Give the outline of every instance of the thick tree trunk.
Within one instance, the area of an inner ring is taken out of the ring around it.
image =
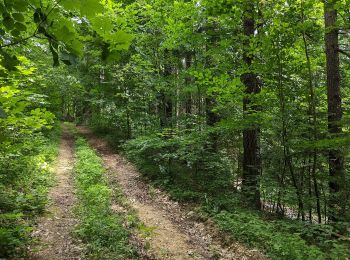
[[[341,122],[342,116],[340,80],[340,70],[338,34],[338,30],[336,26],[337,18],[337,12],[335,9],[336,0],[325,0],[325,27],[326,31],[325,36],[327,80],[328,113],[328,130],[331,137],[338,137],[342,132]],[[344,178],[344,156],[341,149],[331,148],[329,152],[329,189],[330,193],[329,206],[329,217],[330,221],[335,221],[339,219],[342,213],[341,207],[342,202],[340,198],[342,191],[342,185]]]
[[[259,157],[260,152],[259,141],[259,128],[255,126],[251,126],[243,131],[243,146],[244,150],[243,161],[243,179],[242,188],[249,204],[255,208],[260,209],[261,205],[259,187],[259,182],[258,182],[261,171],[261,161]],[[243,60],[248,68],[252,66],[253,57],[250,53],[249,47],[251,39],[254,35],[255,30],[254,7],[254,1],[249,0],[245,0],[244,5],[243,28],[246,39],[244,42],[243,51],[244,49]],[[246,96],[243,101],[243,110],[245,115],[255,113],[258,107],[251,103],[250,95],[260,93],[260,85],[256,74],[252,72],[249,72],[242,75],[241,79],[246,88]]]

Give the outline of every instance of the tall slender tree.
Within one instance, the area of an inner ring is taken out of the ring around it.
[[[261,171],[261,161],[259,157],[260,152],[259,143],[259,133],[260,129],[256,125],[252,125],[243,130],[243,190],[250,205],[256,208],[260,209],[261,205],[260,198],[260,194],[258,185],[258,181]],[[254,57],[251,53],[250,46],[255,33],[255,5],[254,1],[246,0],[243,3],[244,12],[243,15],[243,32],[245,38],[243,42],[243,61],[248,71],[242,75],[241,80],[245,86],[245,96],[243,102],[243,109],[245,116],[256,112],[258,108],[256,105],[252,103],[251,96],[260,92],[260,86],[258,78],[256,74],[252,69],[252,65]]]
[[[338,137],[342,132],[342,127],[341,125],[342,113],[341,83],[339,53],[339,44],[337,22],[337,12],[336,8],[337,0],[325,0],[325,11],[324,15],[325,21],[325,31],[326,64],[327,80],[328,124],[328,130],[331,137]],[[329,151],[329,188],[330,192],[329,207],[329,219],[332,221],[339,220],[341,213],[340,198],[339,196],[342,191],[341,185],[345,176],[344,167],[344,156],[340,148],[331,148]]]

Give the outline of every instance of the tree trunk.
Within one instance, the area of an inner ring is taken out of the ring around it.
[[[168,97],[166,95],[163,91],[159,94],[158,101],[159,103],[158,108],[160,120],[160,127],[163,128],[167,128],[167,127],[171,128],[172,126],[172,100]]]
[[[189,115],[192,114],[192,95],[191,93],[187,93],[186,95],[185,102],[185,113]],[[188,70],[192,65],[192,53],[188,51],[185,56],[185,69]],[[185,81],[185,85],[188,86],[190,85],[192,80],[190,76],[186,76]]]
[[[341,122],[342,116],[340,80],[340,70],[338,34],[338,29],[336,28],[337,16],[337,10],[335,10],[335,5],[338,0],[325,0],[325,37],[326,57],[327,79],[328,115],[328,130],[331,137],[338,137],[342,132]],[[341,149],[331,148],[329,151],[329,190],[330,194],[329,205],[329,221],[338,221],[342,214],[342,203],[340,196],[342,192],[342,185],[344,178],[344,156]]]
[[[243,178],[242,189],[245,194],[248,203],[255,208],[260,209],[261,205],[258,179],[261,172],[261,161],[259,157],[260,152],[259,141],[259,135],[260,129],[256,126],[251,126],[243,131],[243,146],[244,150],[243,161]],[[252,37],[254,37],[255,26],[254,11],[254,1],[248,0],[244,0],[243,28],[245,39],[243,47],[243,61],[249,69],[251,66],[253,61],[253,57],[250,53],[250,42]],[[252,72],[249,72],[242,75],[241,80],[244,84],[246,88],[246,96],[243,101],[243,111],[245,115],[251,114],[256,112],[257,108],[254,104],[251,104],[250,95],[260,93],[260,85],[256,74]]]
[[[309,113],[311,116],[310,121],[312,128],[312,140],[315,141],[317,140],[317,123],[316,104],[316,100],[314,88],[314,82],[313,78],[314,78],[312,70],[311,62],[308,45],[305,31],[303,31],[302,36],[303,39],[305,56],[307,61],[308,75],[309,100]],[[314,186],[314,190],[316,198],[316,207],[318,218],[318,222],[320,223],[322,222],[321,215],[320,197],[318,185],[316,176],[316,172],[318,152],[315,147],[312,151],[312,166],[310,174],[311,174]],[[304,1],[301,1],[301,8],[302,22],[304,23],[306,19],[304,12]],[[310,219],[311,221],[311,216]]]
[[[159,106],[158,107],[160,120],[160,124],[161,128],[171,128],[172,126],[172,118],[173,106],[172,99],[169,95],[165,93],[165,90],[161,90],[158,97]],[[169,78],[172,74],[172,68],[168,61],[166,61],[164,65],[163,77],[165,78],[168,83],[169,84],[170,84],[170,80]],[[165,57],[163,58],[167,59],[169,55],[171,55],[169,51],[167,49],[165,52]]]
[[[220,117],[217,113],[213,111],[213,107],[214,109],[216,105],[216,102],[215,97],[208,97],[205,99],[206,103],[206,122],[208,126],[213,127],[220,121]],[[210,150],[213,152],[218,152],[218,141],[219,137],[217,132],[214,130],[212,130],[209,135],[211,144],[210,146]]]

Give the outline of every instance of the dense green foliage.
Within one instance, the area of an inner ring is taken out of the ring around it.
[[[0,257],[6,257],[23,254],[30,240],[33,222],[36,215],[43,213],[47,202],[47,192],[52,183],[52,165],[57,154],[59,133],[58,129],[46,135],[33,135],[21,139],[17,146],[11,146],[11,150],[6,150],[2,147],[0,155]]]
[[[104,175],[105,171],[100,158],[96,154],[89,146],[84,139],[79,138],[76,143],[76,154],[75,177],[78,194],[79,203],[76,210],[79,218],[79,225],[76,231],[78,235],[87,246],[87,250],[86,255],[88,259],[131,259],[133,255],[133,250],[128,244],[129,233],[123,225],[123,217],[112,213],[111,206],[111,201],[112,191],[108,186]]]
[[[102,40],[104,45],[111,47],[110,55],[114,55],[127,48],[132,37],[121,30],[116,31],[112,27],[118,6],[112,2],[84,1],[18,0],[14,1],[0,0],[0,7],[0,157],[0,257],[20,256],[26,253],[26,246],[30,240],[30,235],[37,216],[43,212],[47,201],[47,190],[51,182],[50,171],[50,164],[55,158],[57,142],[57,128],[50,133],[54,123],[54,119],[62,119],[65,115],[62,111],[69,108],[74,95],[78,95],[79,85],[74,78],[64,77],[62,69],[53,70],[48,64],[59,65],[60,61],[65,64],[71,64],[76,63],[83,53],[84,41],[89,38],[86,32],[90,30],[98,31],[95,37]],[[63,98],[67,100],[63,109],[56,110],[61,104]],[[58,75],[64,78],[64,82],[59,80]],[[56,88],[58,83],[62,84],[60,88]]]
[[[237,239],[265,250],[267,254],[276,258],[344,258],[349,248],[350,194],[349,133],[350,57],[349,48],[350,0],[253,0],[230,1],[188,0],[137,0],[133,1],[95,0],[58,1],[18,0],[14,1],[0,0],[2,20],[0,27],[0,164],[10,163],[13,170],[1,172],[0,184],[7,189],[12,189],[11,181],[28,180],[23,160],[35,154],[25,152],[39,146],[27,140],[35,140],[52,125],[54,118],[87,124],[126,154],[151,181],[169,191],[175,199],[196,202],[223,229]],[[96,169],[79,165],[90,174],[80,172],[79,189],[86,190],[85,207],[92,206],[93,196],[100,198],[107,209],[110,197],[109,190],[104,186],[100,164],[96,162]],[[91,222],[89,228],[80,230],[87,241],[99,233]],[[85,187],[91,181],[95,188]],[[96,221],[93,214],[87,221]],[[0,213],[8,211],[6,204]],[[53,61],[55,68],[47,67]],[[106,216],[106,225],[112,221]]]
[[[279,220],[265,220],[254,213],[246,211],[240,208],[239,211],[235,210],[230,212],[223,211],[218,214],[214,214],[213,217],[218,224],[223,230],[227,231],[238,240],[244,242],[249,245],[262,248],[272,259],[349,259],[349,251],[345,241],[341,243],[333,240],[332,237],[336,234],[331,226],[324,226],[318,227],[305,224],[287,222]]]
[[[172,133],[170,138],[167,133],[157,135],[137,138],[127,143],[124,147],[129,157],[150,179],[155,180],[166,186],[172,187],[177,186],[184,189],[192,191],[194,196],[196,192],[205,192],[211,194],[223,193],[231,189],[231,184],[232,174],[229,168],[226,164],[229,163],[229,157],[223,153],[221,154],[213,154],[209,148],[211,144],[208,141],[208,133],[194,133],[183,136]]]
[[[330,225],[318,225],[289,220],[282,220],[276,215],[256,212],[242,207],[240,200],[240,194],[232,191],[232,185],[230,172],[227,166],[229,158],[223,154],[217,157],[212,157],[205,147],[210,145],[199,141],[205,137],[192,135],[188,139],[175,137],[165,139],[160,136],[139,138],[128,142],[124,147],[127,155],[153,184],[168,191],[172,198],[179,201],[198,202],[201,206],[198,215],[205,219],[210,217],[217,223],[219,227],[228,232],[236,239],[254,247],[260,248],[265,251],[267,255],[275,259],[346,259],[350,257],[347,238],[345,236],[338,240],[333,240],[338,234],[338,229]]]

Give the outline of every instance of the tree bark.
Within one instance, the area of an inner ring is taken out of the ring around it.
[[[259,135],[260,129],[256,126],[251,126],[243,131],[243,146],[244,150],[243,159],[243,176],[242,189],[250,206],[259,209],[261,208],[259,185],[259,178],[261,171],[261,166],[259,140]],[[255,29],[254,8],[254,1],[248,0],[244,0],[243,29],[245,38],[243,48],[243,61],[249,70],[251,67],[253,61],[253,57],[250,53],[250,46],[251,40],[254,36]],[[243,101],[243,109],[244,115],[255,113],[258,109],[256,105],[252,104],[250,96],[260,92],[260,85],[256,74],[252,72],[247,72],[241,76],[241,81],[244,82],[246,95]]]
[[[331,137],[338,137],[342,132],[341,121],[342,117],[341,94],[341,88],[340,65],[338,48],[339,49],[337,21],[337,11],[335,7],[337,0],[325,0],[325,36],[326,58],[327,82],[328,120],[328,130]],[[329,190],[330,194],[329,203],[329,221],[338,221],[342,214],[342,202],[340,198],[342,191],[342,184],[344,181],[344,156],[341,150],[342,149],[332,148],[329,151]]]

